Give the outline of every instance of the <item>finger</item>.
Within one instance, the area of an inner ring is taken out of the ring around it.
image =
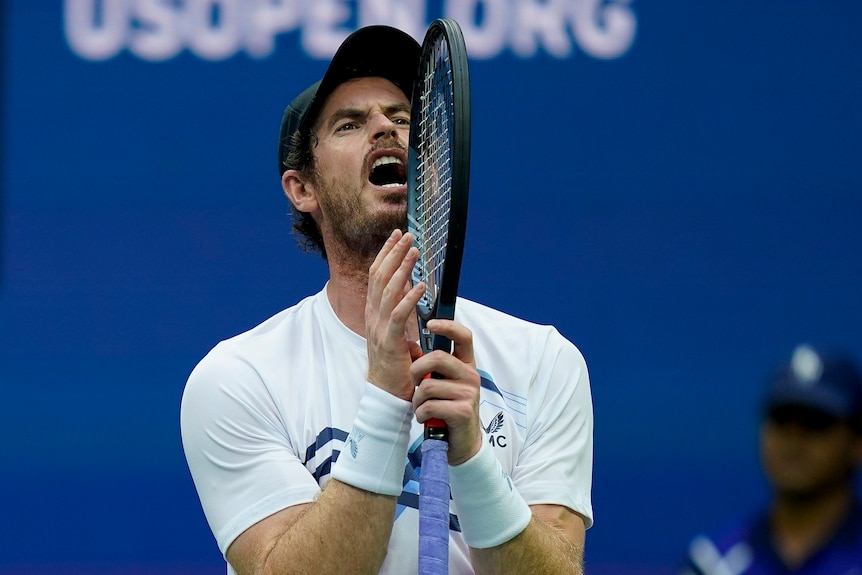
[[[436,389],[439,382],[454,382],[456,386],[475,382],[478,386],[479,379],[475,367],[448,353],[439,350],[435,350],[414,360],[410,367],[410,374],[413,385],[421,387],[426,383],[425,378],[430,374],[435,374],[435,383],[426,387]]]
[[[400,337],[411,343],[415,343],[407,337],[408,329],[408,322],[412,317],[416,306],[424,291],[424,284],[419,283],[408,290],[392,309],[389,315],[389,335],[393,337]],[[411,357],[411,360],[416,358]]]
[[[376,279],[381,271],[381,269],[389,256],[403,238],[402,230],[396,229],[389,236],[381,249],[376,256],[374,261],[369,269],[368,292],[369,299],[375,300],[379,297]]]
[[[385,241],[383,246],[376,256],[374,261],[369,269],[369,273],[375,273],[386,256],[402,237],[402,233],[399,229],[395,229]]]
[[[428,322],[426,327],[433,333],[446,337],[454,343],[452,355],[463,362],[475,366],[475,361],[472,336],[471,330],[462,324],[452,320],[435,319]]]
[[[410,246],[402,258],[399,265],[392,273],[382,292],[380,299],[380,308],[387,311],[392,310],[401,303],[411,290],[409,281],[412,270],[418,258],[418,249],[412,246]],[[393,254],[398,252],[393,251]]]
[[[414,390],[412,400],[417,421],[423,423],[430,418],[436,418],[446,421],[449,426],[461,427],[475,415],[475,398],[463,386],[451,381],[429,378]]]
[[[407,252],[413,244],[413,236],[409,233],[401,235],[387,250],[385,254],[381,251],[377,256],[382,256],[376,269],[375,275],[385,279],[387,281],[400,266]]]
[[[422,357],[423,353],[420,345],[414,341],[410,340],[405,332],[405,337],[408,337],[408,349],[410,353],[411,360],[415,362],[418,358]]]
[[[408,254],[403,263],[401,270],[393,276],[382,292],[377,311],[379,319],[385,323],[389,337],[400,337],[405,339],[408,332],[408,322],[413,318],[416,306],[424,291],[424,284],[419,284],[411,287],[409,282],[405,277],[415,262],[417,257],[415,248],[411,248],[414,252],[412,257]]]
[[[461,396],[458,384],[450,380],[441,378],[433,378],[426,375],[421,379],[419,384],[414,391],[413,401],[414,409],[420,409],[424,404],[436,401],[450,401],[461,398]],[[430,408],[426,405],[423,410],[427,411]]]
[[[411,380],[413,381],[414,386],[418,386],[432,373],[436,371],[438,363],[435,359],[435,354],[444,353],[442,352],[432,352],[426,355],[426,354],[420,352],[418,357],[414,359],[410,367]]]

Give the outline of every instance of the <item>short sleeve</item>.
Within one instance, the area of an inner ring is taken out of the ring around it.
[[[223,555],[236,537],[255,523],[287,507],[312,501],[321,490],[288,437],[282,417],[264,381],[249,363],[220,344],[208,354],[191,373],[184,390],[180,413],[181,434],[185,456],[207,520]]]
[[[584,517],[588,529],[593,523],[591,496],[593,460],[593,414],[589,375],[585,361],[580,351],[553,328],[549,328],[547,340],[541,347],[534,379],[530,385],[528,400],[529,410],[527,414],[528,429],[526,439],[512,474],[513,481],[528,504],[553,504],[566,506]]]

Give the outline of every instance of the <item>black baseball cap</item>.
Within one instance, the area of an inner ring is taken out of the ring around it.
[[[417,74],[421,48],[417,41],[405,32],[389,26],[375,25],[358,29],[349,35],[339,47],[322,79],[308,87],[287,106],[282,119],[279,136],[278,151],[279,174],[283,174],[286,169],[284,163],[291,150],[291,140],[295,130],[306,132],[310,130],[328,96],[341,84],[350,79],[375,76],[386,78],[402,90],[409,100],[412,94],[414,80]]]
[[[773,378],[766,400],[766,408],[768,412],[785,407],[800,407],[814,409],[839,419],[849,419],[862,415],[862,375],[853,359],[846,354],[824,353],[807,344],[803,344],[796,347],[789,363],[780,367]]]

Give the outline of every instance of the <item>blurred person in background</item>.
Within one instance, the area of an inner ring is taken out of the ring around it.
[[[855,488],[857,473],[862,463],[862,374],[853,359],[844,355],[827,355],[808,345],[796,347],[789,364],[778,369],[767,394],[760,434],[760,459],[770,489],[771,500],[766,508],[716,536],[699,535],[691,542],[688,557],[679,575],[862,575],[862,504]]]

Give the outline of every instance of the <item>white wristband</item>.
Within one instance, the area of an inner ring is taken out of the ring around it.
[[[341,452],[332,467],[331,476],[339,481],[370,492],[396,496],[401,494],[413,411],[411,402],[398,398],[370,383],[366,383],[366,389],[360,401],[352,429]]]
[[[524,530],[532,518],[532,512],[513,484],[511,479],[503,469],[489,444],[484,440],[480,451],[469,460],[456,466],[450,466],[450,487],[464,539],[471,548],[486,548],[498,546],[513,538]]]

